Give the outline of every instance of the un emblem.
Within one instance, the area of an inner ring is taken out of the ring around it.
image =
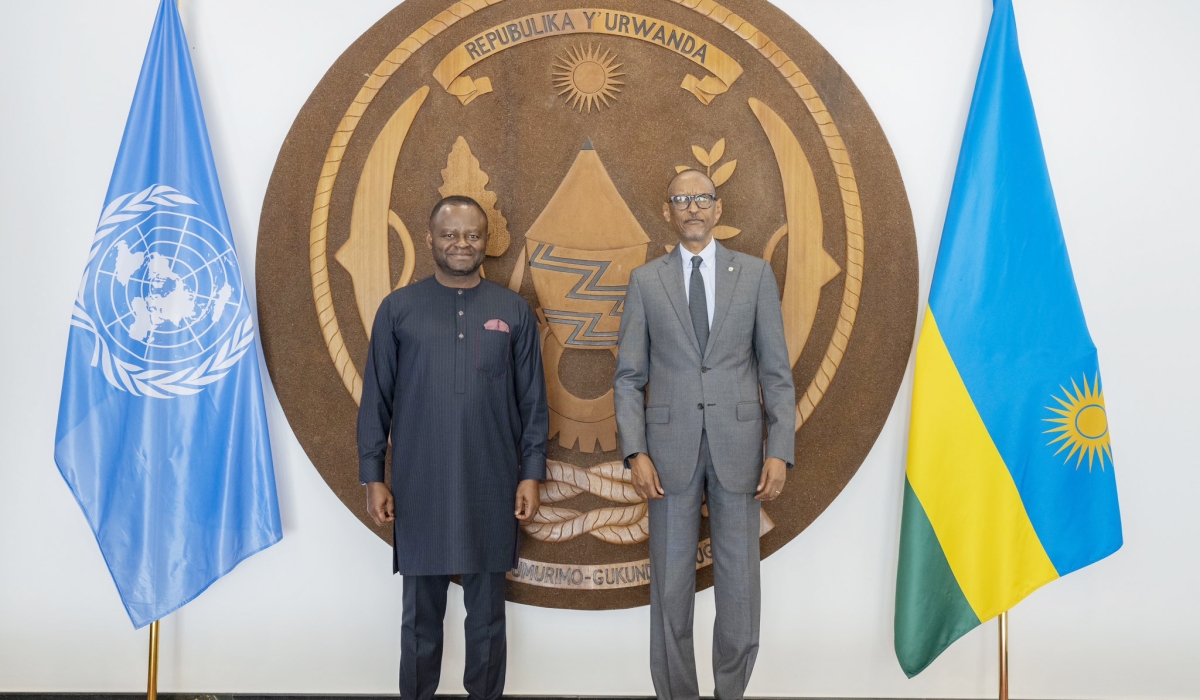
[[[423,240],[430,207],[443,195],[471,195],[488,214],[490,235],[482,270],[487,278],[522,295],[538,315],[550,413],[547,478],[535,520],[522,528],[520,561],[510,575],[510,601],[555,607],[602,609],[645,604],[648,599],[648,507],[621,464],[612,389],[617,337],[631,270],[666,254],[677,241],[661,218],[667,183],[678,170],[697,169],[710,176],[724,205],[721,224],[713,232],[725,247],[770,261],[781,296],[787,349],[797,393],[796,468],[782,497],[763,506],[760,551],[765,558],[795,537],[827,508],[857,471],[888,416],[906,367],[916,324],[917,264],[912,218],[898,169],[882,130],[850,78],[814,39],[766,0],[608,0],[603,7],[571,2],[553,6],[510,0],[404,2],[370,29],[336,61],[300,112],[281,150],[262,209],[257,258],[258,300],[266,360],[277,394],[300,443],[332,490],[369,528],[356,469],[355,421],[373,318],[388,293],[433,273],[433,260]],[[712,583],[712,554],[705,520],[696,557],[698,587]]]
[[[91,332],[97,343],[92,362],[114,388],[134,395],[164,399],[196,393],[224,376],[250,348],[254,333],[245,302],[232,241],[218,228],[179,207],[198,204],[168,185],[154,185],[139,192],[121,195],[104,207],[90,253],[89,267],[76,300],[71,324]]]

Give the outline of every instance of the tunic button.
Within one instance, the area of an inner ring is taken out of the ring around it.
[[[462,295],[463,293],[463,291],[462,290],[458,290],[457,293],[458,295]]]
[[[698,403],[697,406],[698,409],[703,410],[704,407],[703,403]]]
[[[458,335],[459,340],[464,338],[464,334],[462,332],[458,333]]]
[[[461,310],[459,310],[458,313],[459,316],[463,316],[464,314],[465,313]]]

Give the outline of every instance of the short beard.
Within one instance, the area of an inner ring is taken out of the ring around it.
[[[701,242],[707,239],[711,233],[711,229],[706,230],[702,229],[695,231],[681,226],[678,232],[678,236],[683,240],[691,242]]]
[[[476,260],[475,264],[468,269],[464,270],[460,270],[450,267],[445,255],[435,251],[432,256],[434,260],[436,267],[444,274],[455,277],[466,277],[475,274],[483,264],[485,256],[481,256]]]

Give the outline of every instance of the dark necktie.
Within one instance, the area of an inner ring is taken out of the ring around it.
[[[709,336],[707,302],[704,282],[700,268],[703,259],[699,255],[691,257],[692,267],[689,286],[689,309],[695,333],[703,356]]]

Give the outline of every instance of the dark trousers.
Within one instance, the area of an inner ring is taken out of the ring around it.
[[[399,687],[402,700],[431,700],[439,684],[443,649],[443,625],[450,576],[404,576]],[[505,680],[506,652],[505,598],[506,586],[505,572],[466,574],[461,576],[467,615],[465,622],[466,659],[463,683],[470,700],[498,700],[502,694]]]

